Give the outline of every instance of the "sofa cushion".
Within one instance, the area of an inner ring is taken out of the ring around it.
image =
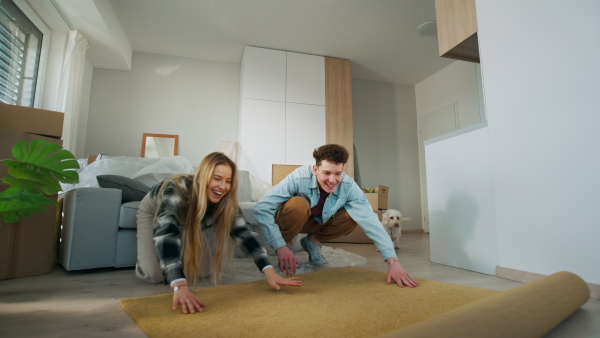
[[[252,192],[249,174],[249,172],[240,170],[238,172],[238,183],[237,196],[238,202],[252,202]]]
[[[137,229],[137,218],[136,214],[140,204],[140,201],[131,201],[122,204],[120,209],[119,224],[119,229]]]
[[[122,190],[122,203],[133,201],[141,201],[145,196],[151,188],[144,184],[134,179],[118,175],[98,175],[97,178],[98,185],[103,188],[114,188]]]

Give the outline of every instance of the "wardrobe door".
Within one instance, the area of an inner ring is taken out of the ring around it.
[[[326,119],[325,106],[289,103],[286,103],[285,138],[285,164],[298,165],[315,164],[315,160],[312,156],[314,149],[323,145],[326,143]]]
[[[288,52],[287,53],[286,101],[289,103],[301,103],[325,106],[325,57]]]
[[[243,99],[240,117],[240,140],[242,147],[242,151],[245,157],[244,162],[247,166],[249,171],[265,182],[270,183],[272,178],[271,169],[271,164],[285,163],[285,151],[286,125],[285,102],[280,102],[249,99]]]
[[[245,46],[241,69],[241,94],[243,99],[248,98],[275,101],[285,102],[286,68],[286,52],[282,51],[251,47]]]

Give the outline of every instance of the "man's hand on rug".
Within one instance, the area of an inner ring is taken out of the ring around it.
[[[300,278],[297,277],[285,278],[279,275],[275,272],[274,268],[268,268],[264,270],[267,281],[271,286],[277,290],[279,290],[281,286],[295,286],[300,287],[302,283],[301,284]]]
[[[296,268],[298,261],[295,255],[286,245],[277,249],[276,252],[278,257],[279,263],[279,267],[282,272],[285,272],[286,275],[294,275],[296,272]]]
[[[401,265],[397,259],[393,259],[391,263],[388,263],[388,267],[387,284],[391,284],[394,280],[401,288],[404,285],[408,286],[412,288],[418,286],[418,283],[412,279],[406,271]]]
[[[179,305],[181,305],[182,311],[185,314],[189,313],[202,312],[202,307],[206,307],[187,286],[181,286],[178,290],[174,292],[173,299],[173,310],[176,310]]]

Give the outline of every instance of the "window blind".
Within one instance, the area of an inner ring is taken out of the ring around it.
[[[11,0],[0,0],[0,102],[9,104],[33,107],[35,95],[42,39],[43,35]]]

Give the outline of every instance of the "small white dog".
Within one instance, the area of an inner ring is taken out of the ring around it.
[[[382,219],[381,223],[386,231],[390,236],[394,245],[395,249],[399,249],[399,242],[401,235],[401,231],[402,223],[408,221],[408,219],[403,219],[401,212],[398,210],[393,209],[389,209],[382,215]]]

